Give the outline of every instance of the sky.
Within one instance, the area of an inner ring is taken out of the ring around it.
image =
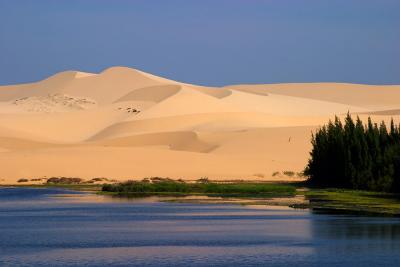
[[[72,70],[99,72],[111,66],[127,66],[176,80],[197,84],[215,86],[243,83],[322,82],[344,82],[374,84],[400,84],[400,0],[79,0],[0,0],[0,85],[37,81],[61,71]]]

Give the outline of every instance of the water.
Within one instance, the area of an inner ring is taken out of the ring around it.
[[[400,218],[384,218],[312,214],[305,210],[294,210],[287,208],[259,208],[236,205],[159,203],[155,198],[128,200],[97,196],[56,189],[0,188],[0,266],[201,266],[400,266]]]

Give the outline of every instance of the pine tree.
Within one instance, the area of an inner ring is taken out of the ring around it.
[[[388,131],[384,121],[379,126],[373,123],[370,117],[365,127],[359,117],[354,121],[348,112],[343,125],[338,117],[335,118],[334,122],[330,121],[327,125],[320,128],[317,132],[312,135],[312,148],[308,164],[305,170],[305,174],[309,176],[309,182],[318,186],[348,188],[400,192],[400,134],[399,127],[394,124],[392,119],[390,123],[390,130]]]

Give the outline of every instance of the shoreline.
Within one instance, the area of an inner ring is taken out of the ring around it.
[[[263,205],[289,207],[297,209],[308,209],[318,213],[324,213],[348,215],[373,216],[385,216],[400,217],[400,195],[367,191],[329,188],[325,189],[305,187],[304,184],[296,183],[278,183],[282,185],[294,186],[295,190],[293,194],[289,194],[286,192],[271,192],[267,194],[213,193],[179,192],[130,192],[126,193],[116,192],[103,192],[101,184],[51,184],[29,185],[0,185],[0,188],[13,187],[44,188],[60,188],[93,194],[121,198],[140,198],[153,196],[166,197],[162,202],[209,204],[228,204],[251,205]],[[273,185],[277,183],[267,183]]]

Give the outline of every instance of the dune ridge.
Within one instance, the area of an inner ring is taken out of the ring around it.
[[[307,162],[310,145],[311,132],[337,115],[342,118],[348,111],[364,120],[370,115],[376,121],[395,119],[396,124],[400,122],[400,85],[371,85],[332,83],[275,84],[253,85],[235,85],[218,88],[193,85],[172,80],[126,67],[111,67],[97,74],[75,71],[61,72],[41,81],[27,84],[0,86],[0,179],[1,184],[13,184],[20,178],[32,178],[56,176],[71,176],[84,178],[107,177],[118,180],[131,179],[140,179],[147,176],[166,176],[191,180],[203,177],[215,179],[299,180],[303,177],[288,177],[276,174],[285,171],[301,172]]]

